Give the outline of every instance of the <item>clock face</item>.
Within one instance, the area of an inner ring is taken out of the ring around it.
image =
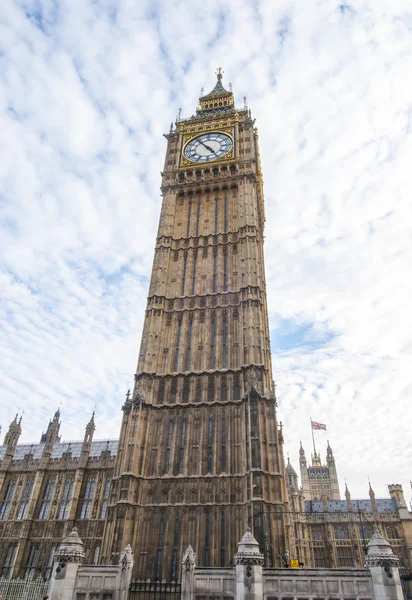
[[[230,136],[223,133],[215,132],[210,132],[198,136],[191,140],[184,148],[184,154],[185,158],[193,162],[204,163],[220,159],[226,155],[233,147],[233,142]]]

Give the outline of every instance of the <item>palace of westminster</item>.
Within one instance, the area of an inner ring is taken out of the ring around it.
[[[325,461],[315,452],[308,463],[303,447],[299,452],[300,481],[288,458],[286,465],[283,450],[285,433],[277,420],[277,406],[272,373],[263,248],[265,213],[257,130],[248,107],[236,108],[232,91],[224,89],[220,69],[215,87],[208,95],[201,95],[195,116],[177,120],[167,135],[167,148],[161,184],[162,204],[146,311],[133,392],[127,396],[118,440],[95,440],[94,416],[88,421],[83,441],[65,442],[60,439],[60,411],[56,413],[37,444],[18,444],[22,429],[18,416],[11,422],[0,450],[0,576],[5,577],[50,576],[56,547],[75,525],[84,543],[87,564],[118,564],[121,551],[130,543],[135,559],[133,576],[137,579],[179,580],[182,553],[192,543],[201,567],[229,567],[246,525],[251,528],[269,567],[288,567],[292,559],[309,568],[363,567],[365,547],[376,529],[388,540],[408,571],[411,567],[412,514],[408,511],[400,484],[389,485],[389,498],[377,500],[370,486],[368,499],[353,500],[347,487],[341,499],[334,455],[328,442]]]

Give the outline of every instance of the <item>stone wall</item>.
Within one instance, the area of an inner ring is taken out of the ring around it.
[[[293,599],[306,600],[346,599],[369,600],[374,599],[374,593],[371,574],[369,570],[342,569],[330,569],[326,570],[312,569],[263,569],[263,587],[265,600],[289,600]]]

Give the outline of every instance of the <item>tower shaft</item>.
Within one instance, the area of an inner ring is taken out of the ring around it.
[[[276,402],[273,388],[263,251],[264,204],[257,131],[247,109],[236,110],[232,93],[223,89],[220,74],[214,92],[201,98],[196,117],[179,121],[169,134],[162,183],[163,200],[133,396],[123,406],[124,413],[103,550],[105,560],[116,562],[122,549],[130,542],[136,557],[135,577],[177,579],[182,551],[191,543],[201,566],[228,566],[246,526],[250,525],[263,550],[268,548],[267,564],[280,566],[286,543],[284,517],[286,498],[282,438],[276,419]]]

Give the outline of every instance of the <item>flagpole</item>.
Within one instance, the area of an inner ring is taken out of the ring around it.
[[[310,416],[311,428],[312,436],[314,451],[315,457],[316,455],[316,451],[314,435],[312,421],[311,417]]]

